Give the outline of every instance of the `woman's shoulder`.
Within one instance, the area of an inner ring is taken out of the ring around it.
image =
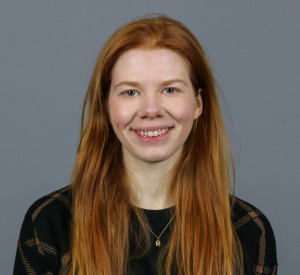
[[[52,213],[56,210],[65,208],[71,211],[71,192],[70,187],[69,185],[65,187],[52,192],[36,200],[29,208],[26,214],[27,215],[32,215],[32,219],[35,220],[41,213],[44,214],[58,214],[56,213]]]
[[[262,211],[255,206],[239,198],[235,197],[233,200],[232,209],[232,219],[233,225],[236,230],[245,227],[251,227],[253,234],[257,231],[261,234],[264,233],[272,234],[274,238],[274,234],[271,225],[268,219]]]
[[[248,218],[254,218],[258,216],[262,216],[265,217],[265,215],[255,206],[250,203],[243,200],[237,197],[233,196],[231,196],[232,212],[232,217],[234,222],[242,218],[245,218],[245,216]]]
[[[26,214],[24,219],[24,223],[30,223],[36,225],[46,225],[45,222],[54,224],[59,222],[64,219],[71,214],[71,196],[70,185],[50,193],[36,200],[29,208]]]
[[[258,274],[276,274],[277,266],[276,244],[273,230],[269,221],[262,211],[253,205],[239,198],[233,198],[232,215],[232,221],[243,250],[244,258],[244,262],[251,266],[251,272],[255,271]]]
[[[71,218],[71,213],[72,209],[71,204],[71,196],[70,185],[50,193],[36,200],[29,208],[25,216],[21,230],[20,238],[24,238],[28,234],[32,235],[33,231],[43,234],[42,232],[47,232],[46,228],[47,229],[60,228],[66,228]]]

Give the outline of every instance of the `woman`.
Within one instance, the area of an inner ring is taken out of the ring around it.
[[[152,15],[132,22],[118,29],[109,39],[102,50],[89,85],[84,104],[81,137],[71,185],[42,198],[33,204],[26,215],[21,231],[16,258],[14,274],[120,274],[203,274],[208,275],[223,274],[277,274],[277,266],[275,240],[272,229],[266,217],[255,207],[230,195],[231,159],[230,147],[223,121],[211,69],[201,45],[192,33],[179,22],[162,15]]]

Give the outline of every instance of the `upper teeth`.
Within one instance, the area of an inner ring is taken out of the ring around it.
[[[143,136],[148,136],[150,137],[157,136],[161,135],[165,133],[169,130],[169,128],[165,128],[163,129],[159,129],[152,131],[136,131],[139,133]]]

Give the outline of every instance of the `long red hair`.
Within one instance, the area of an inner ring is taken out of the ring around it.
[[[139,255],[148,251],[150,237],[149,232],[143,224],[148,222],[142,212],[131,204],[126,177],[126,171],[123,165],[121,145],[109,123],[107,105],[112,69],[120,56],[130,48],[155,49],[161,48],[172,50],[184,58],[189,67],[191,80],[196,93],[202,87],[203,113],[194,123],[193,128],[185,144],[180,158],[169,178],[169,185],[174,195],[176,203],[176,216],[169,241],[163,249],[158,262],[158,268],[161,274],[173,275],[175,271],[179,274],[226,275],[239,274],[241,270],[241,251],[231,220],[230,187],[232,163],[230,147],[219,104],[215,83],[210,66],[204,51],[196,37],[181,23],[163,15],[151,15],[136,20],[123,26],[114,33],[103,47],[90,82],[85,99],[82,118],[81,137],[71,186],[73,206],[71,247],[69,264],[63,272],[74,275],[121,275],[130,273],[128,263],[132,256],[129,252],[129,235],[134,235],[139,246],[145,246]],[[132,225],[132,210],[136,215],[139,227]]]

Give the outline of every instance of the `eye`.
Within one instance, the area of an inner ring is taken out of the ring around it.
[[[129,90],[124,93],[128,96],[134,96],[138,93],[134,90]]]
[[[163,91],[166,91],[164,92],[170,94],[176,92],[176,89],[174,88],[167,88]]]

